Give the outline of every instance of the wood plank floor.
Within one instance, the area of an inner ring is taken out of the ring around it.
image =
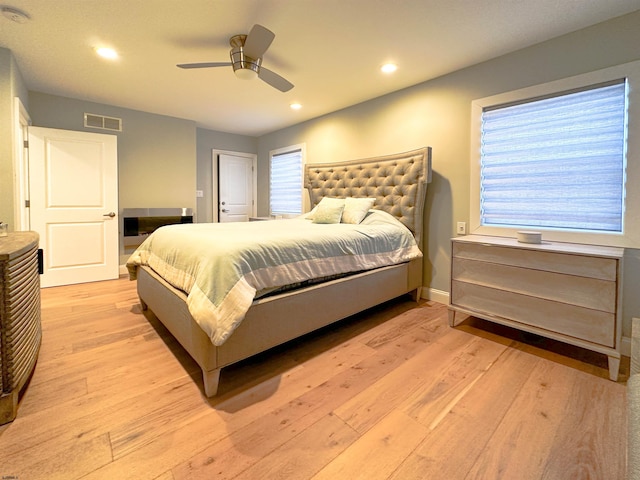
[[[0,478],[35,479],[397,479],[624,479],[626,443],[626,381],[629,361],[623,362],[620,382],[610,382],[604,356],[473,319],[453,329],[448,327],[446,305],[402,298],[222,371],[219,396],[209,400],[203,396],[200,370],[151,313],[140,311],[133,281],[120,280],[46,289],[42,291],[43,343],[35,373],[22,398],[15,422],[0,427]]]

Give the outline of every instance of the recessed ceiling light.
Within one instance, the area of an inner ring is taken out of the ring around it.
[[[95,49],[96,53],[100,56],[107,59],[114,59],[118,58],[118,54],[117,53],[114,49],[106,47],[99,47]]]
[[[296,102],[297,103],[294,103],[290,104],[290,108],[296,110],[298,110],[302,108],[302,106],[301,104]]]
[[[398,67],[395,64],[391,63],[387,63],[381,66],[381,71],[384,73],[392,73],[396,71]]]

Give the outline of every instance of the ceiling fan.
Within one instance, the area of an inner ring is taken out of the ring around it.
[[[233,70],[237,77],[244,79],[249,79],[258,77],[263,81],[273,87],[283,92],[289,91],[294,85],[279,75],[272,71],[267,69],[261,65],[263,56],[275,37],[274,33],[259,24],[255,24],[251,29],[248,35],[236,35],[230,38],[231,49],[230,54],[231,62],[214,62],[183,64],[178,64],[177,66],[184,69],[232,66]]]

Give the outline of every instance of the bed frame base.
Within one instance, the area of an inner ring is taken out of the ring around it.
[[[204,394],[208,397],[216,396],[221,369],[229,365],[384,302],[408,293],[417,301],[421,292],[422,270],[422,258],[407,263],[381,268],[298,290],[254,301],[242,323],[223,345],[216,347],[189,314],[184,293],[173,288],[148,267],[138,267],[137,280],[138,293],[143,308],[150,309],[194,359],[203,371]]]

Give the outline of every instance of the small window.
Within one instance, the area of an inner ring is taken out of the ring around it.
[[[545,98],[528,100],[512,104],[485,108],[482,114],[481,169],[481,225],[551,228],[622,233],[623,223],[626,134],[626,81],[622,79],[611,85],[592,86],[580,91],[562,93]]]
[[[270,152],[270,214],[275,215],[293,216],[302,214],[303,210],[303,180],[304,158],[304,145],[297,145],[276,150]]]

